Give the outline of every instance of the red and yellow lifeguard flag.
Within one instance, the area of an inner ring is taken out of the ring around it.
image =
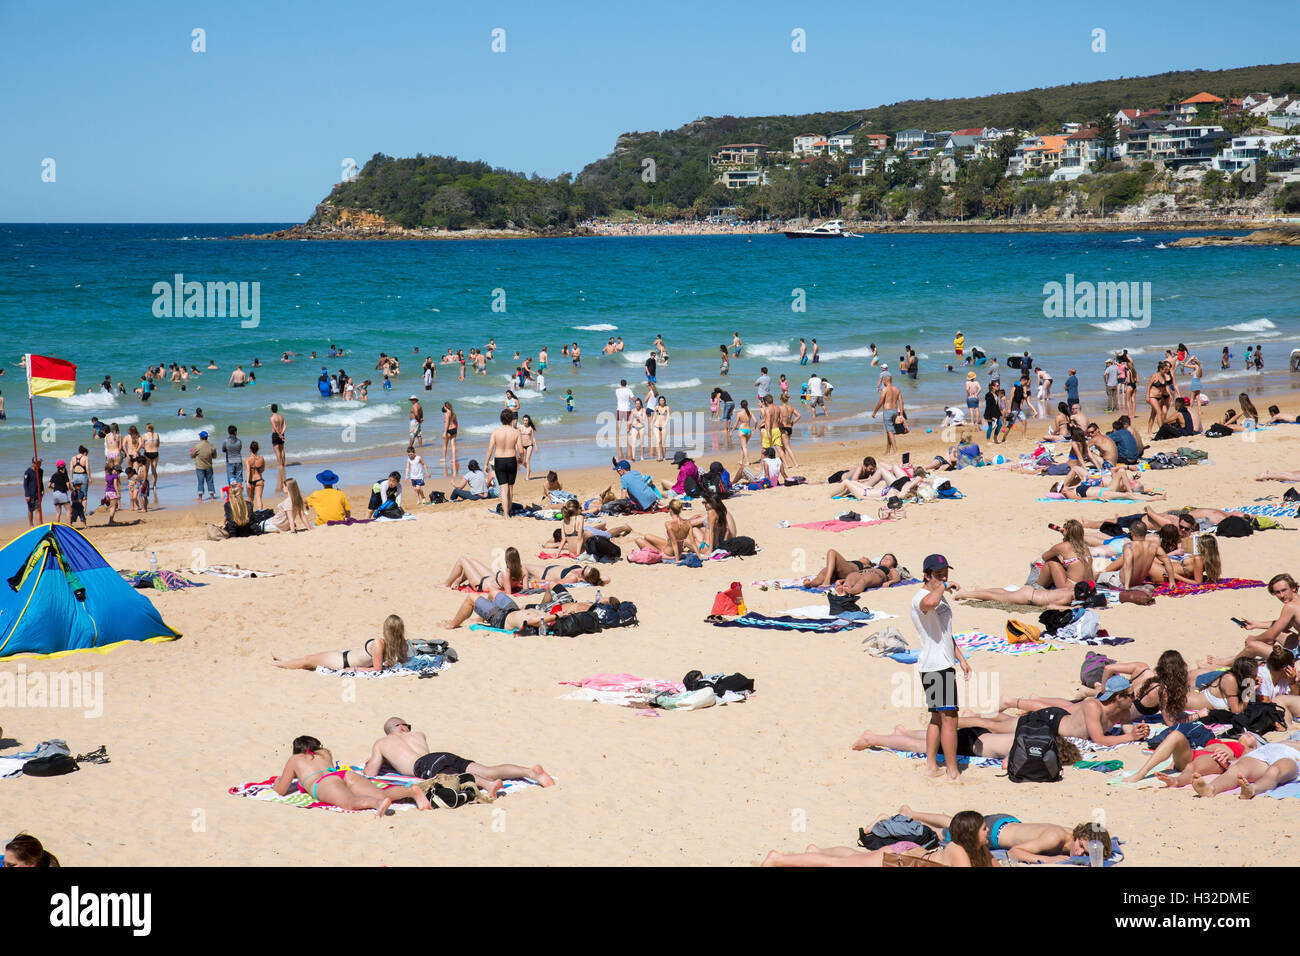
[[[51,357],[28,354],[25,358],[28,382],[29,398],[38,396],[71,397],[76,393],[76,367],[73,363]]]

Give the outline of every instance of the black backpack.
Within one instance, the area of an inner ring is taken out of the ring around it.
[[[561,616],[550,629],[550,633],[560,636],[572,637],[583,634],[599,633],[602,629],[598,618],[589,610]]]
[[[723,540],[718,548],[734,556],[754,556],[757,552],[756,543],[752,537],[744,536],[737,536]]]
[[[1244,537],[1253,534],[1254,528],[1249,520],[1239,515],[1229,515],[1216,525],[1215,534],[1220,537]]]
[[[1039,711],[1023,714],[1018,720],[1007,762],[1008,778],[1013,782],[1055,782],[1061,779],[1061,762],[1056,740],[1059,717]]]
[[[593,536],[588,538],[584,545],[584,551],[602,563],[620,561],[622,552],[620,547],[607,538]]]

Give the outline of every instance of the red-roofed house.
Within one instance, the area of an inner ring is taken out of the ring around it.
[[[1113,117],[1113,122],[1117,128],[1128,127],[1132,126],[1141,113],[1140,109],[1121,109],[1116,112]]]
[[[1199,109],[1204,106],[1216,106],[1224,103],[1223,99],[1203,91],[1180,102],[1176,111],[1179,118],[1189,120],[1196,117]]]

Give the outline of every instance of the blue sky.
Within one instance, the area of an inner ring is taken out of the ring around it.
[[[1156,0],[1058,8],[1048,2],[991,4],[830,2],[803,7],[790,3],[572,3],[304,2],[158,2],[31,4],[0,0],[0,102],[5,128],[0,156],[0,221],[107,222],[301,221],[337,180],[345,157],[362,163],[375,152],[448,154],[551,177],[609,153],[621,131],[674,128],[699,116],[772,114],[860,108],[912,98],[971,95],[1191,68],[1219,69],[1297,59],[1299,22],[1260,7],[1249,30],[1233,27],[1221,3]],[[1106,29],[1106,53],[1091,52],[1093,28]],[[791,30],[805,30],[807,52],[791,52]],[[193,28],[206,31],[206,53],[191,51]],[[505,29],[505,53],[492,53],[492,29]],[[42,182],[42,161],[55,160],[55,182]]]

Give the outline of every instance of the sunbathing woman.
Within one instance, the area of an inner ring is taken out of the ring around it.
[[[877,589],[895,584],[901,579],[896,556],[891,553],[883,555],[878,565],[868,567],[860,571],[852,572],[835,585],[836,593],[854,595],[859,594],[866,590]]]
[[[1256,661],[1250,657],[1239,657],[1233,661],[1229,669],[1225,670],[1216,668],[1197,670],[1191,675],[1187,697],[1187,708],[1203,713],[1208,710],[1223,710],[1236,714],[1242,712],[1247,704],[1254,700],[1258,682]]]
[[[983,815],[973,811],[962,811],[953,817],[949,828],[952,841],[928,851],[909,841],[901,841],[883,849],[865,852],[856,848],[844,847],[821,848],[811,844],[804,854],[782,854],[772,850],[760,865],[766,867],[882,867],[886,852],[952,866],[969,867],[973,866],[990,867],[998,865],[987,848],[989,833]]]
[[[526,585],[526,578],[519,552],[514,547],[506,548],[504,557],[505,563],[504,570],[494,571],[487,565],[474,559],[463,557],[457,559],[443,586],[450,588],[467,587],[473,590],[481,591],[496,588],[512,593],[522,590]]]
[[[880,465],[873,471],[869,471],[867,476],[861,480],[844,479],[839,485],[833,488],[830,498],[849,496],[860,499],[882,496],[889,493],[890,488],[898,489],[906,485],[911,477],[898,466]]]
[[[1263,743],[1245,753],[1226,768],[1212,783],[1205,780],[1200,773],[1193,772],[1190,782],[1197,795],[1206,798],[1213,797],[1240,786],[1240,799],[1248,799],[1295,780],[1300,770],[1300,742],[1284,741],[1273,743]]]
[[[1005,760],[1009,755],[1014,742],[1015,732],[997,733],[978,727],[968,727],[957,730],[957,755],[967,757],[983,757]],[[924,753],[927,745],[925,729],[910,731],[897,724],[892,734],[878,734],[864,730],[852,747],[855,752],[873,748],[880,748],[908,753]],[[1058,736],[1056,740],[1062,766],[1071,765],[1082,758],[1078,747],[1066,738]]]
[[[726,507],[721,497],[701,486],[700,496],[705,508],[705,515],[690,518],[690,524],[701,531],[703,544],[713,551],[719,550],[723,542],[729,538],[736,537],[738,533],[734,518]]]
[[[1231,762],[1258,745],[1252,734],[1244,734],[1239,741],[1212,739],[1202,748],[1193,748],[1184,734],[1177,730],[1171,730],[1164,740],[1154,749],[1146,762],[1134,773],[1125,775],[1125,780],[1136,781],[1143,779],[1164,761],[1172,759],[1173,769],[1179,773],[1157,772],[1155,775],[1165,787],[1182,787],[1191,784],[1193,776],[1222,773]]]
[[[550,586],[556,584],[576,584],[585,582],[594,586],[601,586],[610,584],[610,579],[602,576],[596,567],[582,564],[564,565],[560,564],[543,565],[525,565],[524,569],[528,574],[530,583],[534,586]]]
[[[339,651],[322,652],[292,659],[281,659],[273,655],[272,662],[280,668],[314,670],[319,666],[335,670],[352,670],[360,672],[375,672],[387,667],[405,663],[410,657],[410,649],[405,637],[404,622],[398,615],[389,615],[383,626],[382,639],[373,638],[366,640],[362,647]]]
[[[1170,649],[1162,653],[1154,669],[1144,662],[1119,663],[1115,662],[1105,665],[1098,681],[1083,691],[1089,697],[1101,693],[1107,681],[1113,676],[1119,675],[1129,679],[1134,690],[1131,715],[1134,720],[1162,715],[1170,727],[1184,719],[1187,706],[1187,695],[1190,686],[1186,661],[1178,651]]]
[[[847,559],[836,550],[831,549],[827,551],[825,567],[815,575],[804,579],[802,587],[828,587],[846,578],[851,574],[861,572],[875,565],[870,558],[863,556],[855,560]]]
[[[1034,606],[1052,609],[1061,609],[1070,607],[1075,598],[1075,587],[1049,588],[1029,585],[998,588],[976,588],[956,587],[949,585],[949,591],[956,591],[956,600],[967,601],[978,600],[1017,605]]]
[[[1125,469],[1117,468],[1112,469],[1109,483],[1101,476],[1091,477],[1078,465],[1072,465],[1070,474],[1065,480],[1052,484],[1050,494],[1058,494],[1068,499],[1082,500],[1091,499],[1107,501],[1112,500],[1141,500],[1141,496],[1164,499],[1164,491],[1145,491],[1141,482]]]
[[[413,786],[382,789],[355,772],[337,767],[330,751],[324,748],[319,740],[311,736],[300,736],[292,742],[292,755],[271,789],[281,796],[287,796],[295,780],[300,791],[310,796],[314,802],[330,804],[346,810],[374,809],[381,819],[395,800],[412,799],[419,809],[429,809],[431,805],[426,792],[432,780]]]
[[[669,515],[665,523],[665,537],[648,534],[636,537],[634,541],[637,548],[653,549],[658,552],[667,560],[678,560],[688,551],[697,551],[701,542],[701,535],[691,523],[682,517],[683,505],[681,499],[671,499],[668,504]]]
[[[1072,588],[1075,583],[1092,579],[1092,555],[1084,539],[1084,528],[1079,520],[1070,519],[1057,529],[1062,535],[1062,541],[1042,553],[1043,565],[1038,578],[1039,587]]]
[[[584,553],[585,535],[585,518],[581,507],[576,499],[570,499],[564,503],[561,509],[561,554],[575,557]]]

